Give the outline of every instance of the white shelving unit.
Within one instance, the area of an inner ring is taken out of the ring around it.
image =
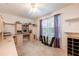
[[[79,21],[79,17],[74,17],[76,18],[72,18],[65,20],[68,22]]]

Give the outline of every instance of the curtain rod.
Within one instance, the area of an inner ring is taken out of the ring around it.
[[[57,15],[61,15],[63,13],[57,13],[59,14],[52,15],[45,17],[41,18],[41,21],[43,19],[47,19]]]

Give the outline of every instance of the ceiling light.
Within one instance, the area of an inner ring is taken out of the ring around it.
[[[38,4],[34,3],[31,3],[31,7],[34,8],[38,8]]]
[[[38,4],[34,3],[31,3],[31,11],[34,13],[38,11]]]
[[[29,7],[29,12],[27,13],[32,14],[38,14],[42,11],[40,9],[42,5],[39,3],[30,3],[28,7]]]

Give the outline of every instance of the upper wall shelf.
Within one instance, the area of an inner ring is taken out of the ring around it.
[[[72,18],[65,20],[68,22],[79,21],[79,17],[75,17],[77,18]]]
[[[16,25],[12,23],[7,23],[5,22],[6,25]]]

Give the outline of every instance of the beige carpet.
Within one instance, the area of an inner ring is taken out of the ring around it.
[[[50,47],[46,46],[39,41],[37,40],[32,42],[30,41],[24,42],[23,46],[22,46],[18,48],[18,52],[19,56],[66,56],[67,55],[65,50],[57,48]]]

